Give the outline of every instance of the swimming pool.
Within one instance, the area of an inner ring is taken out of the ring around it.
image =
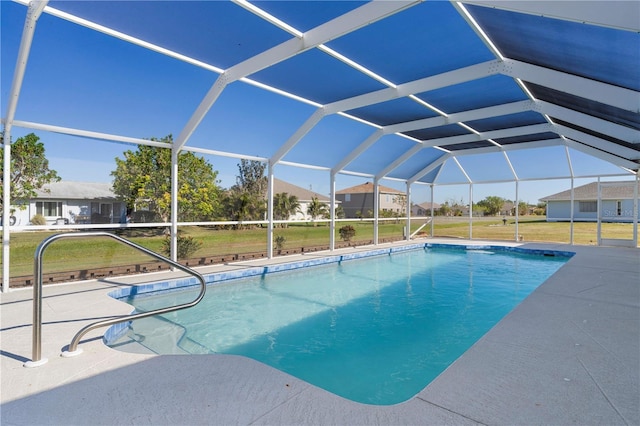
[[[471,250],[460,247],[430,245],[419,249],[349,261],[275,274],[263,274],[239,280],[221,281],[209,287],[206,298],[196,307],[130,323],[124,336],[108,344],[116,348],[138,351],[141,346],[156,353],[221,353],[242,355],[258,360],[341,396],[362,403],[388,405],[406,401],[421,390],[538,286],[566,262],[571,254],[546,252],[534,255],[521,250],[510,251],[500,247],[482,247]],[[140,311],[183,302],[192,298],[195,290],[187,289],[130,296],[126,299]]]

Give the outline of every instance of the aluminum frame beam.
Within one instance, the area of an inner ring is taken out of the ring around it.
[[[383,127],[385,134],[398,133],[437,127],[452,124],[463,123],[467,121],[471,121],[512,114],[532,110],[535,105],[534,101],[527,100],[510,103],[450,114],[446,116],[440,116],[400,123]]]
[[[600,150],[584,143],[566,138],[563,138],[564,144],[571,148],[593,157],[595,157],[620,167],[632,170],[637,174],[640,168],[640,164],[634,162]]]
[[[636,160],[640,160],[640,151],[625,147],[577,130],[561,125],[555,125],[558,134],[560,134],[568,138],[573,139],[597,149],[625,159]]]
[[[562,72],[534,65],[511,59],[505,59],[501,73],[508,76],[530,82],[556,90],[609,105],[635,113],[640,113],[639,92],[625,88]]]
[[[393,87],[378,90],[331,103],[325,105],[325,111],[329,114],[345,111],[404,97],[411,95],[441,88],[474,80],[486,77],[500,73],[501,69],[501,61],[497,60],[493,60],[479,64],[416,80]]]
[[[370,2],[304,33],[299,37],[294,37],[274,47],[245,60],[225,70],[218,78],[187,123],[174,143],[175,149],[181,149],[193,133],[215,102],[226,85],[297,55],[324,43],[417,4],[417,0],[389,2],[379,1]]]
[[[600,133],[609,135],[624,141],[631,143],[640,144],[640,131],[626,126],[621,125],[564,107],[545,101],[536,100],[535,103],[536,104],[535,111],[560,119],[564,121],[573,123],[582,127],[596,131]]]
[[[612,28],[635,32],[640,31],[640,9],[635,1],[610,1],[605,2],[583,1],[543,1],[471,0],[464,0],[463,4],[470,4],[534,15]]]

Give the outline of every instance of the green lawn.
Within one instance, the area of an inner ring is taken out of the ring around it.
[[[108,238],[72,239],[55,241],[46,249],[43,264],[43,273],[125,265],[153,261],[149,257]],[[203,243],[193,257],[241,254],[266,251],[267,229],[263,228],[236,230],[207,227],[183,227],[182,232]],[[274,229],[274,235],[281,235],[285,238],[284,249],[297,249],[329,245],[329,223],[313,224],[300,223]],[[35,249],[42,240],[53,233],[49,232],[22,232],[11,234],[11,276],[32,275]],[[536,241],[568,243],[570,238],[570,224],[565,222],[549,223],[542,218],[534,216],[527,216],[520,219],[518,230],[524,241]],[[510,218],[505,226],[501,218],[474,219],[472,238],[477,239],[504,240],[515,241],[515,220]],[[434,237],[469,238],[468,218],[451,218],[435,217]],[[593,245],[597,242],[596,223],[574,223],[574,244]],[[356,229],[356,235],[351,244],[369,244],[373,239],[373,224],[369,222],[347,222]],[[602,223],[604,237],[611,238],[632,238],[632,224],[622,224]],[[402,238],[405,221],[380,223],[379,239]],[[164,235],[140,236],[128,237],[134,242],[156,252],[161,252]],[[337,230],[346,223],[336,224],[336,242],[341,243]],[[428,236],[432,227],[428,225],[421,231]],[[423,223],[415,221],[412,225],[412,232]]]

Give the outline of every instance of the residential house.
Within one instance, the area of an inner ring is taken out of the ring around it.
[[[622,182],[608,182],[602,184],[601,204],[601,220],[615,222],[632,222],[634,205],[634,183],[629,181]],[[594,182],[574,188],[574,221],[597,221],[598,215],[598,182]],[[540,201],[547,203],[547,221],[567,221],[571,219],[571,190],[566,190],[540,199]]]
[[[24,226],[29,224],[32,217],[39,213],[44,216],[48,224],[118,223],[123,220],[126,214],[126,204],[117,200],[110,183],[97,183],[66,181],[60,181],[53,183],[47,184],[41,189],[36,191],[38,195],[21,206],[12,206],[12,223],[17,226]]]
[[[417,217],[428,216],[432,216],[432,204],[429,202],[424,202],[419,204],[413,204],[411,208],[411,215]],[[437,203],[433,203],[433,209],[434,215],[439,214],[438,210],[441,206]]]
[[[311,220],[311,217],[307,213],[307,209],[313,198],[317,198],[321,202],[327,204],[327,210],[329,210],[330,198],[312,191],[275,178],[274,179],[274,194],[285,193],[296,196],[300,205],[300,209],[296,214],[291,216],[288,220]]]
[[[336,192],[336,199],[341,203],[346,218],[369,217],[373,217],[374,207],[374,199],[373,194],[374,190],[374,186],[370,181],[366,183],[341,190]],[[404,215],[406,195],[404,192],[394,189],[379,185],[379,210],[396,213]]]

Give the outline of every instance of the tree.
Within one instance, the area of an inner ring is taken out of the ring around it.
[[[491,216],[498,214],[507,200],[501,197],[497,196],[489,196],[482,200],[477,203],[477,204],[485,209],[485,214]]]
[[[45,148],[43,143],[39,141],[39,137],[31,133],[23,137],[19,137],[15,142],[11,144],[10,181],[11,188],[10,197],[11,203],[24,202],[36,196],[37,194],[36,190],[40,190],[48,183],[60,181],[60,178],[55,170],[49,169],[49,163],[45,155]],[[2,156],[0,156],[0,182],[3,186],[0,190],[0,210],[3,210],[4,174],[4,149],[2,149]],[[3,134],[0,138],[0,143],[4,140]],[[24,204],[21,203],[19,208],[25,208]]]
[[[129,210],[142,207],[158,213],[163,221],[169,221],[171,208],[171,151],[169,147],[172,142],[172,134],[162,139],[151,138],[151,140],[167,143],[167,148],[139,145],[136,151],[129,150],[124,152],[124,159],[116,158],[116,170],[110,173],[114,177],[113,187],[114,193],[127,204]],[[190,152],[181,152],[178,156],[178,218],[182,221],[197,221],[214,219],[218,212],[221,194],[217,179],[217,172],[208,161]]]
[[[265,205],[268,180],[264,175],[266,164],[258,161],[242,159],[240,164],[238,164],[239,173],[236,179],[236,184],[229,189],[225,202],[227,216],[232,220],[242,221],[243,220],[263,220],[266,209]]]
[[[293,215],[300,211],[300,204],[297,196],[293,195],[284,192],[282,193],[278,193],[274,195],[273,206],[274,204],[274,219],[279,220],[287,220]],[[283,227],[286,227],[286,224],[282,224]]]
[[[520,201],[519,203],[518,201],[518,214],[522,216],[525,215],[527,215],[529,212],[529,207],[528,203],[524,201]]]
[[[398,212],[393,212],[396,213],[394,217],[397,217],[406,213],[407,202],[407,198],[405,194],[395,194],[393,198],[393,203],[400,205],[400,211]]]
[[[307,214],[314,220],[319,217],[322,217],[328,213],[328,208],[326,204],[319,201],[317,197],[313,197],[307,208]]]
[[[441,215],[446,216],[448,216],[451,211],[451,207],[449,205],[448,201],[446,201],[440,206],[439,210]]]

